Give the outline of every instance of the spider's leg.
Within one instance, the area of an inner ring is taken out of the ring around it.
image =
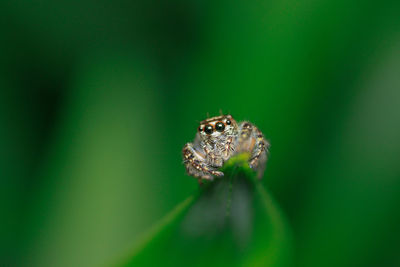
[[[249,163],[251,168],[258,169],[258,173],[260,179],[262,175],[265,168],[265,163],[266,163],[270,145],[268,141],[264,139],[264,138],[261,132],[258,128],[254,127],[251,138],[255,139],[254,145],[251,153],[251,157]]]
[[[222,172],[218,171],[207,163],[204,155],[195,150],[192,143],[187,143],[184,147],[182,152],[183,156],[184,163],[188,174],[195,177],[199,179],[204,179],[213,180],[213,176],[221,176],[225,175]]]
[[[241,151],[246,151],[250,153],[250,157],[249,164],[251,168],[257,171],[258,178],[261,178],[264,172],[265,166],[270,145],[268,141],[264,139],[263,135],[260,130],[249,122],[243,122],[240,128],[239,140],[239,144]]]

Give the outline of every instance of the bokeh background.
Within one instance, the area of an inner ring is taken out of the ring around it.
[[[400,266],[400,26],[400,2],[341,0],[301,1],[284,0],[216,1],[181,0],[131,1],[118,0],[42,1],[8,0],[0,2],[0,195],[1,201],[0,266],[100,266],[112,264],[113,260],[130,247],[141,233],[197,189],[197,181],[186,176],[181,160],[181,147],[193,138],[199,121],[222,112],[231,114],[238,120],[249,120],[257,125],[271,142],[271,155],[263,182],[286,214],[294,236],[294,266]]]

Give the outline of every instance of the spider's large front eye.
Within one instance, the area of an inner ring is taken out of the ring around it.
[[[206,125],[204,128],[205,133],[210,134],[213,132],[213,128],[212,125]]]
[[[225,127],[225,126],[222,122],[218,122],[215,126],[216,130],[219,132],[220,132],[224,131]]]

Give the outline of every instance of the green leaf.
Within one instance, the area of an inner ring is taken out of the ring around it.
[[[170,213],[146,233],[141,238],[126,258],[118,266],[219,266],[223,265],[232,266],[287,266],[290,262],[291,240],[290,232],[284,217],[269,193],[264,188],[262,184],[255,178],[255,174],[247,164],[248,154],[241,154],[228,161],[223,168],[225,175],[222,179],[216,179],[201,186],[198,192],[181,203]]]

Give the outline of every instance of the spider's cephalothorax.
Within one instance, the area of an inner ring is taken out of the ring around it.
[[[242,122],[238,124],[230,114],[214,117],[201,121],[194,142],[186,144],[183,149],[183,157],[186,168],[188,174],[200,179],[205,179],[212,180],[214,176],[223,176],[223,172],[216,170],[220,167],[232,156],[241,152],[249,152],[251,156],[249,162],[250,167],[256,170],[260,179],[263,175],[269,147],[269,143],[264,138],[261,132],[255,126],[248,122]]]

